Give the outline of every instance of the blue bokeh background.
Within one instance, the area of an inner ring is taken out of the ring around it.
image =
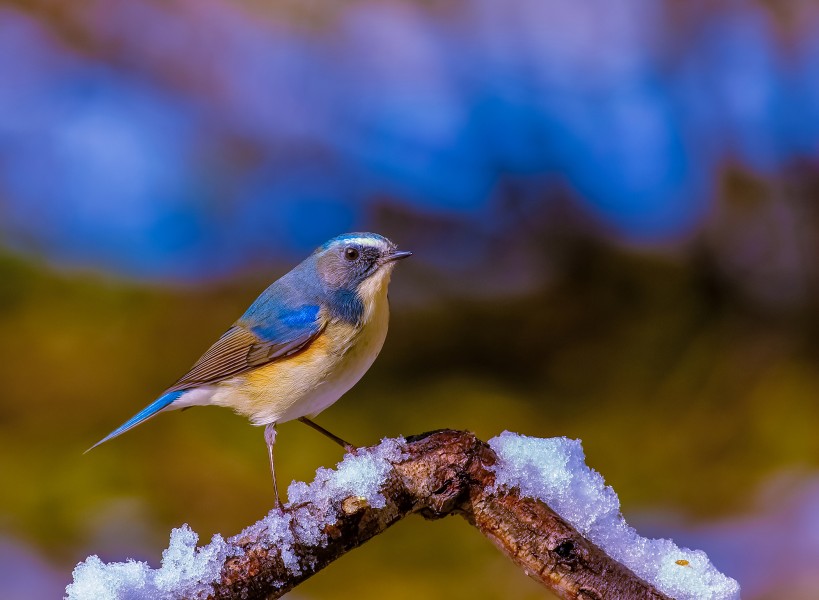
[[[54,14],[10,5],[0,12],[0,210],[3,238],[10,247],[37,252],[59,263],[99,266],[143,277],[202,278],[224,273],[284,252],[295,258],[335,232],[367,226],[377,203],[392,203],[412,212],[449,217],[493,234],[513,235],[520,222],[490,219],[509,180],[534,204],[565,194],[582,214],[623,240],[647,243],[677,242],[699,229],[712,210],[722,168],[731,163],[772,178],[795,160],[817,160],[819,145],[819,44],[815,35],[816,11],[803,3],[790,33],[763,7],[752,2],[686,3],[633,0],[571,2],[566,0],[461,1],[444,10],[409,2],[365,2],[301,18],[259,13],[227,2],[115,2],[85,2]]]

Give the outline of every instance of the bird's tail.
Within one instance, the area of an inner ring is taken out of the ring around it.
[[[184,393],[183,391],[173,391],[165,394],[139,412],[119,427],[85,451],[85,453],[133,428],[156,414],[170,405]]]

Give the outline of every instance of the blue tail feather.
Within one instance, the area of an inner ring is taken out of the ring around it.
[[[87,450],[87,452],[107,441],[116,437],[138,425],[156,414],[167,407],[184,394],[186,390],[180,390],[165,394],[139,412],[130,419]]]

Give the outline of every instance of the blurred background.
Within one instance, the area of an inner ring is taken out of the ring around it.
[[[506,429],[532,435],[581,437],[589,461],[620,494],[625,516],[643,532],[707,550],[717,566],[742,582],[745,599],[819,598],[819,312],[819,5],[811,0],[355,0],[333,3],[305,0],[2,0],[0,12],[0,598],[59,598],[76,562],[95,552],[105,560],[144,559],[156,567],[171,527],[187,522],[207,541],[215,531],[230,536],[266,513],[273,501],[261,431],[225,410],[203,409],[167,414],[84,457],[81,452],[150,401],[187,369],[265,287],[327,238],[349,230],[376,230],[416,253],[393,276],[391,331],[381,357],[357,388],[316,420],[357,445],[444,427],[470,429],[486,440]],[[299,587],[298,598],[543,598],[544,593],[463,522],[409,519]],[[278,467],[282,480],[310,479],[316,467],[340,461],[339,448],[298,423],[280,428]]]

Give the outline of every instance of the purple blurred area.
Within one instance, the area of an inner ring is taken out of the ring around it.
[[[65,574],[49,564],[45,558],[39,555],[35,549],[17,540],[0,537],[0,596],[5,600],[22,600],[56,598],[60,598],[65,587]]]
[[[0,227],[5,245],[64,264],[99,267],[142,277],[202,278],[223,275],[277,255],[298,256],[338,231],[374,227],[384,204],[406,214],[453,222],[475,236],[476,243],[527,234],[531,210],[521,210],[515,218],[497,218],[505,191],[512,185],[524,205],[540,206],[564,197],[585,218],[625,243],[678,244],[699,231],[713,210],[721,172],[729,164],[774,178],[791,164],[819,159],[819,7],[809,2],[790,2],[784,18],[757,2],[659,2],[647,0],[509,0],[465,0],[442,6],[417,2],[356,2],[329,9],[317,5],[233,3],[219,0],[140,1],[84,0],[62,7],[43,1],[12,3],[0,9]],[[460,261],[480,260],[478,251],[458,256]]]

